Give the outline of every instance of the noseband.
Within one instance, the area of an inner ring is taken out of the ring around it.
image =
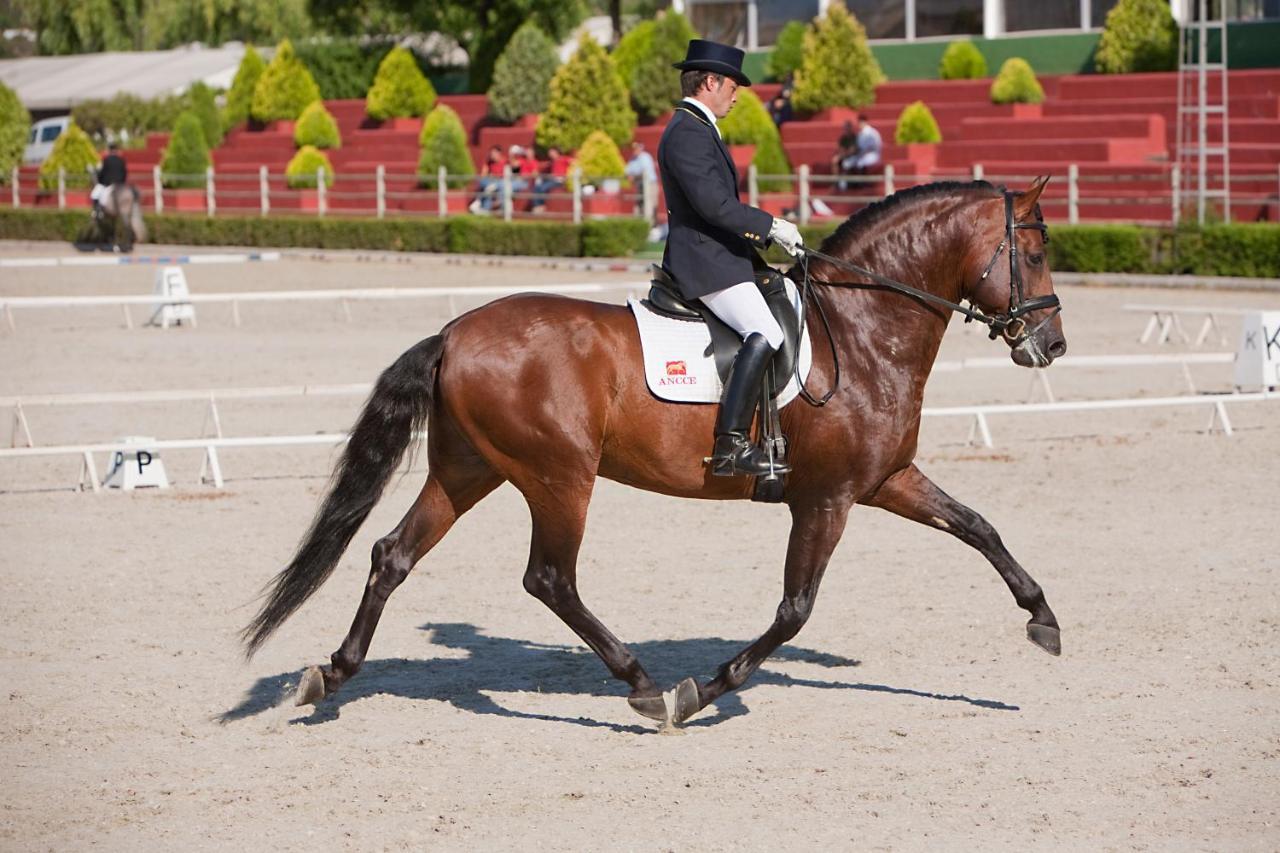
[[[942,306],[965,316],[965,322],[977,321],[989,326],[991,340],[1002,335],[1012,348],[1034,350],[1029,353],[1037,364],[1048,364],[1033,337],[1062,310],[1056,293],[1029,299],[1025,298],[1022,276],[1017,257],[1016,230],[1040,230],[1045,245],[1049,242],[1047,227],[1038,204],[1034,208],[1035,222],[1019,223],[1014,219],[1014,192],[1003,190],[1005,221],[1005,234],[979,279],[986,280],[1003,252],[1008,249],[1010,273],[1010,290],[1008,310],[1002,314],[988,315],[970,299],[968,306],[947,300],[934,294],[888,278],[858,265],[801,245],[802,254],[799,263],[802,268],[800,321],[802,333],[806,314],[804,307],[810,295],[809,259],[815,258],[867,278],[875,285]],[[821,302],[815,299],[820,318],[827,330],[835,366],[835,375],[832,388],[820,398],[814,398],[807,390],[797,368],[796,374],[801,394],[807,401],[816,406],[824,406],[839,386],[839,360]],[[1024,315],[1034,311],[1049,308],[1054,309],[1034,327],[1028,330]],[[865,282],[822,282],[830,285],[867,286]]]

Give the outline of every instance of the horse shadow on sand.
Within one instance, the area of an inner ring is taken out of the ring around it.
[[[410,699],[443,701],[468,712],[609,729],[620,732],[653,733],[653,725],[623,725],[581,717],[574,718],[516,710],[499,705],[489,694],[518,692],[568,694],[625,698],[627,686],[611,678],[594,654],[584,647],[545,644],[514,638],[488,636],[467,622],[421,625],[431,644],[455,652],[447,656],[413,660],[401,658],[371,660],[338,692],[309,708],[299,708],[294,722],[310,725],[336,720],[343,706],[382,693]],[[743,696],[758,685],[774,685],[884,693],[965,704],[989,710],[1018,711],[1018,706],[994,700],[862,682],[798,677],[769,668],[770,661],[813,664],[830,669],[853,669],[861,661],[795,646],[780,647],[743,688],[725,695],[683,727],[711,726],[733,717],[750,713]],[[645,641],[629,645],[659,684],[671,684],[695,671],[703,681],[748,643],[719,637]],[[297,670],[259,678],[234,707],[215,718],[224,724],[254,716],[291,700],[303,670]]]

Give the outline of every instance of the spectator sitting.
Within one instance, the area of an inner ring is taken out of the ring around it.
[[[509,163],[512,175],[512,194],[527,192],[538,175],[540,167],[532,152],[518,145],[512,145],[509,151]]]
[[[564,185],[573,159],[563,154],[560,148],[552,145],[547,151],[548,159],[540,177],[535,180],[534,187],[534,196],[530,212],[541,213],[545,210],[546,197],[549,192]]]
[[[859,175],[866,174],[868,170],[880,164],[881,160],[882,141],[880,133],[871,125],[867,115],[863,113],[858,115],[858,132],[850,138],[853,129],[849,122],[845,123],[844,133],[839,140],[840,150],[833,159],[838,175]],[[837,187],[842,192],[846,187],[846,181],[840,180]]]
[[[637,203],[637,209],[643,209],[644,187],[656,185],[658,179],[654,160],[651,154],[646,151],[643,143],[637,140],[631,143],[631,158],[626,164],[624,173],[632,182],[638,192]]]
[[[478,185],[478,195],[469,206],[469,210],[473,213],[487,212],[491,210],[494,197],[500,189],[506,160],[503,156],[501,148],[495,145],[490,148]]]
[[[781,92],[772,99],[769,106],[770,116],[776,126],[779,126],[788,121],[792,120],[793,114],[793,110],[789,98],[785,97]]]

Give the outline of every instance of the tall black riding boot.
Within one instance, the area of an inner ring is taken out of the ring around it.
[[[759,398],[764,373],[775,353],[763,335],[756,333],[746,339],[734,361],[723,394],[715,427],[715,444],[711,461],[712,473],[721,476],[745,475],[750,476],[766,476],[771,472],[767,454],[750,441],[749,433]],[[789,467],[775,461],[773,471],[780,474],[789,471]]]

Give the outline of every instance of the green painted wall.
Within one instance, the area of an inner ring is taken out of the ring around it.
[[[1092,73],[1094,52],[1099,38],[1099,32],[1014,36],[996,39],[972,38],[987,61],[990,73],[994,75],[1004,61],[1012,57],[1021,57],[1028,60],[1037,74],[1069,74]],[[1238,23],[1229,25],[1229,63],[1231,68],[1257,68],[1280,67],[1280,22]],[[890,80],[936,79],[939,61],[949,42],[944,41],[871,45],[873,53]],[[765,81],[764,67],[767,50],[748,54],[744,62],[744,70],[754,80]]]

